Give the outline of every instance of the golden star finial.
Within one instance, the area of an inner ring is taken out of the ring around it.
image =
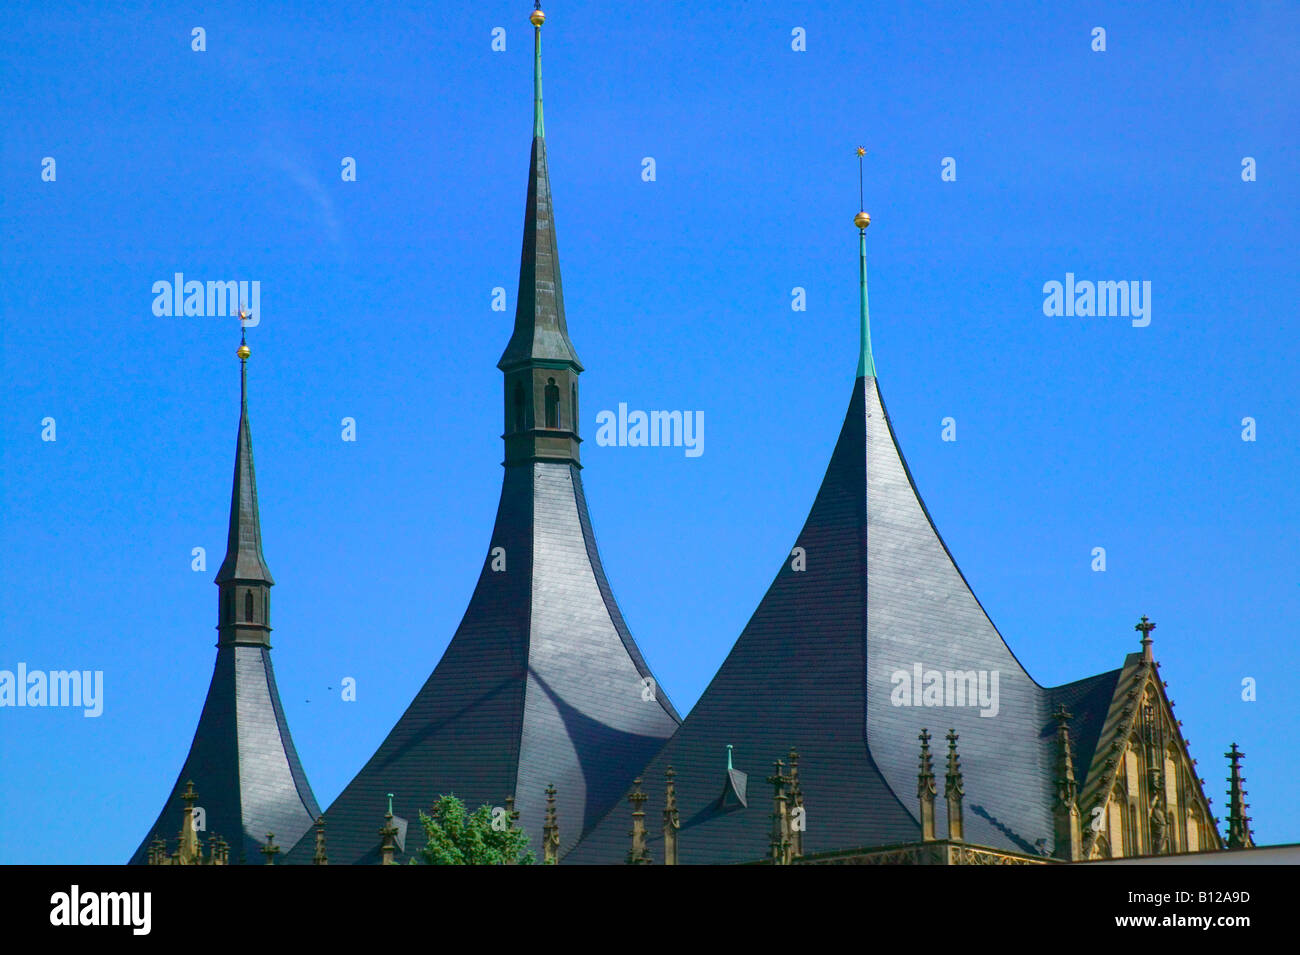
[[[859,157],[863,157],[865,154],[865,148],[861,146],[856,148],[856,152]]]

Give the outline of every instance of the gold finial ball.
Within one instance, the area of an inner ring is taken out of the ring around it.
[[[854,218],[855,225],[860,229],[866,229],[870,224],[870,215],[863,211],[857,214]]]
[[[545,13],[540,9],[535,9],[530,15],[529,20],[535,27],[540,28],[545,20]]]
[[[246,361],[251,354],[251,349],[245,344],[241,344],[237,351],[237,354],[241,361]]]

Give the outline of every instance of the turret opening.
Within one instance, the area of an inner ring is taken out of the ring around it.
[[[545,389],[545,426],[549,429],[559,429],[559,408],[560,394],[559,389],[554,378],[548,378],[548,383]]]

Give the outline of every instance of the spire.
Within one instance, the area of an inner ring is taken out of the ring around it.
[[[861,211],[855,216],[854,221],[859,230],[860,286],[860,356],[857,377],[875,377],[876,373],[871,349],[866,266],[865,230],[870,224],[870,217],[868,213]],[[863,179],[862,167],[865,148],[860,146],[856,148],[859,161],[860,185],[860,209],[864,210]]]
[[[1149,633],[1156,628],[1156,623],[1150,622],[1146,614],[1140,618],[1140,622],[1135,626],[1135,630],[1141,632],[1143,636],[1140,642],[1142,647],[1142,663],[1149,664],[1153,662],[1153,654],[1151,648],[1153,641]]]
[[[187,781],[186,788],[181,797],[185,804],[182,816],[182,824],[178,841],[178,858],[179,864],[197,864],[201,857],[201,849],[194,820],[194,804],[198,799],[192,781]]]
[[[639,776],[634,782],[632,791],[628,794],[628,800],[632,807],[633,827],[631,831],[631,846],[626,860],[628,864],[641,865],[649,865],[651,860],[647,844],[647,836],[644,820],[645,816],[644,805],[648,797],[641,789],[642,780]]]
[[[534,138],[544,138],[544,128],[542,104],[541,42],[541,28],[545,20],[545,14],[540,8],[540,0],[535,0],[535,8],[529,19],[535,29],[534,86]]]
[[[274,832],[266,832],[266,844],[258,851],[265,856],[264,865],[270,866],[275,864],[274,858],[281,851],[279,847],[274,844]]]
[[[220,589],[219,625],[219,646],[230,645],[269,646],[269,588],[274,582],[263,556],[260,523],[247,400],[247,361],[251,353],[246,341],[243,324],[252,314],[241,307],[241,343],[237,351],[240,362],[241,390],[241,410],[237,440],[226,556],[214,580]]]
[[[318,865],[328,865],[328,857],[326,849],[325,826],[325,821],[323,816],[318,816],[314,826],[315,844],[315,853],[313,857],[313,864]]]
[[[733,744],[727,743],[726,748],[727,759],[726,776],[723,791],[718,801],[719,808],[728,809],[747,807],[747,773],[735,769],[733,763]]]
[[[792,747],[789,754],[789,822],[790,856],[792,860],[800,858],[804,855],[802,835],[806,822],[806,814],[799,776],[799,755],[796,749]]]
[[[677,839],[680,823],[675,786],[675,771],[670,764],[665,771],[665,805],[663,815],[664,865],[678,865]]]
[[[921,744],[917,791],[920,804],[921,835],[923,841],[932,841],[936,840],[935,823],[935,798],[937,794],[937,787],[932,765],[932,760],[929,742],[931,738],[927,728],[922,728],[918,738]]]
[[[296,753],[277,688],[270,656],[269,591],[274,583],[263,558],[247,403],[247,361],[251,353],[243,333],[237,354],[241,364],[241,408],[231,504],[228,550],[215,581],[219,589],[217,654],[208,693],[187,756],[153,829],[157,831],[172,815],[190,779],[202,794],[206,829],[230,837],[230,843],[220,843],[224,865],[232,854],[240,865],[254,861],[267,832],[276,832],[290,845],[309,830],[321,813]],[[132,865],[147,862],[151,847],[142,843],[131,858]],[[252,316],[240,307],[241,324]]]
[[[1249,823],[1252,818],[1244,814],[1249,805],[1245,801],[1244,778],[1240,773],[1240,762],[1245,756],[1233,741],[1228,753],[1223,754],[1230,760],[1229,795],[1229,825],[1228,848],[1234,849],[1254,847],[1254,843]]]
[[[948,758],[945,790],[948,813],[948,840],[958,842],[964,841],[964,832],[962,802],[964,796],[963,779],[957,747],[958,734],[951,728],[946,736],[948,743]]]
[[[1070,861],[1079,861],[1082,857],[1082,834],[1077,800],[1078,788],[1073,763],[1069,730],[1069,722],[1073,717],[1062,702],[1052,714],[1057,723],[1057,766],[1056,779],[1057,797],[1053,808],[1055,843],[1055,856]]]
[[[393,793],[387,793],[387,810],[384,817],[384,826],[378,831],[381,837],[380,858],[380,865],[395,865],[394,857],[396,850],[396,840],[399,830],[394,822],[395,818],[392,807]]]
[[[553,784],[547,784],[546,795],[545,822],[543,828],[543,864],[557,864],[560,841],[560,837],[555,797],[557,791]]]
[[[784,771],[784,762],[778,758],[774,763],[773,775],[768,777],[766,781],[774,787],[771,838],[769,842],[771,865],[791,865],[789,800],[787,789],[790,778]]]

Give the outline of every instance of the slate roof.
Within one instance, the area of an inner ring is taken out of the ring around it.
[[[175,850],[184,804],[179,795],[192,780],[207,822],[200,836],[206,850],[208,836],[219,835],[229,844],[231,863],[262,864],[259,851],[271,831],[279,846],[293,845],[321,813],[294,747],[276,685],[268,645],[243,645],[235,627],[227,627],[219,642],[213,676],[188,756],[155,823],[129,861],[141,865],[148,859],[148,845],[158,834]],[[241,361],[241,414],[237,442],[227,554],[215,581],[219,584],[248,583],[269,587],[272,581],[263,556],[247,402],[246,367]]]
[[[719,671],[676,735],[641,773],[649,820],[661,819],[664,770],[674,767],[680,817],[680,860],[684,863],[748,862],[766,856],[771,828],[773,762],[796,747],[807,818],[804,853],[918,841],[920,834],[916,785],[921,727],[941,738],[950,726],[957,731],[965,786],[964,818],[966,841],[1026,853],[1053,848],[1054,707],[1063,701],[1078,717],[1071,727],[1082,769],[1095,745],[1119,671],[1047,690],[1025,672],[975,597],[929,517],[896,441],[875,376],[857,378],[839,438],[807,521],[794,544],[806,552],[806,570],[796,570],[789,556]],[[894,706],[895,671],[911,672],[918,662],[925,671],[985,671],[999,675],[997,714],[982,716],[977,705]],[[575,863],[620,863],[627,852],[628,806],[614,808],[564,860]],[[750,774],[747,808],[720,809],[728,743],[734,744],[734,767]],[[661,861],[659,827],[651,823],[651,854]],[[937,827],[942,837],[947,823],[940,794]]]
[[[610,591],[591,530],[579,469],[571,464],[536,462],[506,468],[496,523],[479,580],[463,620],[437,667],[374,755],[325,813],[330,863],[374,863],[378,861],[379,830],[387,792],[394,793],[394,813],[412,822],[442,794],[454,793],[472,809],[484,803],[500,807],[511,794],[535,851],[540,847],[547,785],[556,785],[562,853],[625,792],[637,772],[675,730],[680,718],[662,692],[647,695],[645,678],[653,678],[633,640]],[[308,863],[314,846],[309,832],[286,860]],[[493,571],[491,549],[505,548],[506,570]],[[424,843],[417,830],[406,842],[412,854]]]

